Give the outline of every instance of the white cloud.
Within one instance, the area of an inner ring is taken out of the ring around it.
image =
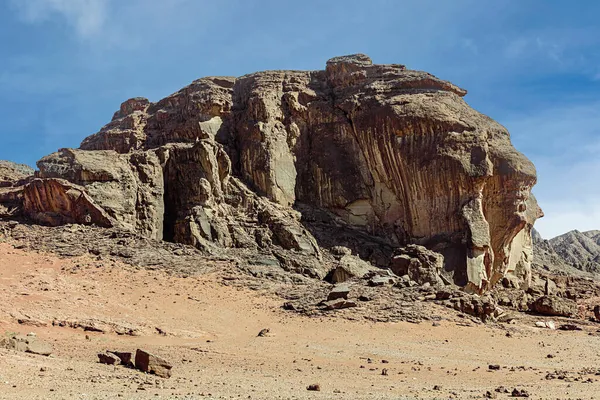
[[[600,229],[600,186],[597,179],[600,174],[600,108],[600,102],[591,101],[588,103],[562,104],[525,115],[516,115],[503,121],[513,135],[516,148],[524,152],[534,163],[538,172],[538,183],[534,189],[538,202],[546,215],[536,223],[536,229],[547,239],[574,229],[582,231]]]
[[[58,16],[64,18],[68,24],[72,26],[81,38],[89,38],[101,33],[107,17],[108,0],[12,0],[12,5],[18,10],[21,17],[26,21],[32,23],[38,23],[53,19]]]

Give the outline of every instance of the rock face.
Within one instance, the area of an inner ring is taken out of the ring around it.
[[[65,208],[84,209],[84,222],[106,224],[106,214],[111,224],[129,228],[150,238],[186,243],[208,251],[228,247],[293,252],[286,262],[287,268],[323,278],[332,268],[317,265],[323,254],[305,215],[316,212],[327,216],[329,228],[341,229],[380,244],[365,250],[365,240],[356,240],[355,252],[381,267],[389,266],[393,249],[413,242],[443,255],[442,268],[454,283],[480,293],[511,272],[526,280],[531,261],[531,226],[541,213],[530,192],[537,178],[532,163],[512,147],[507,129],[471,108],[462,98],[467,91],[424,72],[408,70],[402,65],[376,65],[364,54],[329,59],[324,71],[264,71],[237,78],[207,77],[154,104],[140,97],[124,102],[109,124],[82,142],[80,150],[64,149],[39,161],[38,179],[66,179],[87,194],[99,212],[91,212],[86,200]],[[24,213],[32,214],[32,203],[25,202]],[[50,213],[57,213],[56,207],[48,207]],[[35,215],[44,214],[36,205]]]

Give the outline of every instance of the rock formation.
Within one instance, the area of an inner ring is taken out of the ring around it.
[[[441,254],[435,261],[450,280],[472,292],[481,292],[512,272],[527,281],[531,260],[531,228],[541,213],[530,191],[536,180],[534,165],[512,146],[507,129],[469,107],[463,99],[467,91],[424,72],[408,70],[402,65],[376,65],[364,54],[329,59],[325,71],[266,71],[239,77],[211,77],[199,79],[180,91],[156,103],[138,97],[124,102],[109,124],[82,142],[80,149],[63,149],[38,161],[37,179],[26,185],[22,212],[48,224],[72,222],[120,226],[152,238],[189,244],[210,252],[223,247],[294,253],[286,261],[293,270],[324,278],[332,268],[320,266],[324,250],[347,236],[361,237],[352,243],[340,243],[379,267],[389,267],[394,249],[412,242]],[[329,235],[317,232],[316,226],[325,220]]]

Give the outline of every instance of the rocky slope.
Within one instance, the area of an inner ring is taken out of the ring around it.
[[[146,237],[192,245],[204,251],[216,253],[225,248],[239,248],[272,255],[287,269],[323,279],[340,267],[350,275],[362,275],[372,266],[348,267],[336,255],[336,246],[344,246],[375,266],[387,268],[402,262],[399,248],[409,243],[422,245],[442,255],[426,267],[445,278],[433,280],[458,285],[472,292],[482,292],[510,273],[526,284],[531,279],[532,225],[541,213],[530,191],[536,180],[534,165],[512,146],[508,132],[499,124],[470,108],[462,98],[466,91],[424,72],[408,70],[402,65],[376,65],[365,55],[354,55],[330,59],[324,71],[264,71],[240,77],[205,77],[156,103],[138,97],[124,102],[109,124],[82,142],[80,149],[63,149],[40,160],[36,177],[0,192],[0,202],[5,209],[3,217],[22,216],[47,225],[76,223],[128,229]],[[419,263],[419,257],[407,256]]]

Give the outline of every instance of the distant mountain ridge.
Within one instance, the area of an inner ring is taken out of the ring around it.
[[[583,232],[576,230],[571,231],[548,240],[544,240],[534,228],[532,233],[532,237],[534,245],[534,264],[544,269],[561,270],[572,272],[572,269],[582,272],[596,274],[600,273],[600,230],[594,230]]]

